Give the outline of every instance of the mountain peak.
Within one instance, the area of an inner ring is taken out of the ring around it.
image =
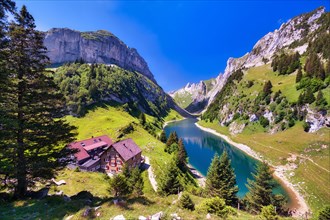
[[[93,63],[114,64],[127,70],[140,72],[154,82],[156,82],[146,62],[135,49],[129,47],[117,37],[109,31],[103,30],[83,32],[78,31],[67,28],[52,28],[45,34],[44,44],[47,48],[48,52],[47,54],[53,64],[58,63],[72,62],[81,59],[88,63]]]

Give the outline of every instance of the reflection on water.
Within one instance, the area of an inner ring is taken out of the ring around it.
[[[195,167],[201,173],[206,176],[208,168],[210,164],[212,159],[216,153],[220,155],[226,150],[231,160],[232,167],[234,168],[236,176],[237,184],[239,188],[238,196],[243,197],[248,190],[245,184],[247,183],[247,178],[253,179],[251,172],[255,172],[254,171],[258,161],[236,148],[232,146],[225,141],[219,137],[211,133],[204,131],[200,129],[195,125],[196,119],[187,119],[180,121],[171,123],[164,128],[167,138],[172,131],[176,131],[179,137],[183,139],[188,155],[189,159],[189,163]],[[280,189],[276,191],[284,191]]]

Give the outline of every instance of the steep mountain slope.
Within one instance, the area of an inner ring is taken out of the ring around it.
[[[221,78],[222,84],[216,88],[221,90],[209,97],[209,106],[203,114],[199,123],[203,126],[212,128],[221,133],[226,135],[236,142],[245,144],[257,152],[263,160],[266,160],[276,167],[279,172],[293,183],[296,188],[305,198],[313,213],[317,213],[324,205],[329,203],[329,189],[330,138],[330,41],[330,13],[325,13],[323,7],[312,12],[301,15],[282,25],[280,29],[265,36],[256,44],[251,52],[238,59],[230,58],[226,70]]]
[[[329,17],[328,12],[326,15],[324,7],[321,7],[312,12],[298,16],[281,25],[280,29],[269,33],[262,38],[256,43],[251,52],[239,58],[229,58],[224,73],[219,75],[216,79],[216,83],[212,90],[207,92],[205,96],[192,101],[197,106],[201,99],[203,102],[207,101],[207,105],[200,105],[203,106],[209,106],[221,89],[222,89],[230,75],[238,69],[246,69],[263,65],[271,62],[273,56],[281,51],[299,52],[299,54],[303,54],[308,48],[311,50],[317,48],[317,50],[322,50],[319,46],[322,41],[327,41],[329,33],[327,30]],[[177,91],[170,93],[172,97],[179,96]],[[189,91],[190,94],[195,93],[194,91]],[[313,45],[312,41],[316,43]],[[201,112],[203,109],[199,109]]]
[[[168,97],[158,85],[145,76],[137,72],[131,72],[114,65],[96,64],[88,64],[73,63],[69,64],[66,64],[56,69],[55,74],[55,81],[66,98],[67,108],[72,115],[83,115],[87,106],[99,102],[105,102],[114,101],[121,104],[126,104],[125,108],[132,113],[138,109],[151,115],[162,117],[174,105],[170,97]]]
[[[179,112],[188,118],[190,114],[180,108],[163,90],[157,83],[146,62],[138,53],[136,49],[130,48],[119,39],[111,33],[103,30],[94,32],[81,32],[64,28],[53,28],[45,33],[44,45],[48,48],[48,55],[52,64],[56,64],[61,67],[55,69],[55,80],[67,101],[65,106],[69,113],[78,116],[84,115],[88,106],[95,103],[114,101],[123,105],[129,111],[133,114],[137,114],[141,111],[157,117],[164,117],[171,108]]]
[[[147,77],[154,82],[155,82],[154,78],[146,62],[139,54],[136,49],[129,47],[118,38],[108,31],[101,30],[94,32],[81,32],[65,28],[53,28],[46,32],[44,44],[47,48],[48,52],[47,54],[53,64],[72,62],[81,59],[88,63],[93,63],[114,64],[124,69],[139,72]]]

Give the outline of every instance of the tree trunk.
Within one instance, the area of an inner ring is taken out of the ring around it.
[[[17,184],[15,190],[15,197],[18,198],[22,198],[25,196],[27,189],[27,184],[26,165],[26,161],[24,153],[25,150],[23,133],[24,129],[23,107],[23,96],[24,90],[23,73],[24,72],[20,71],[18,77],[19,81],[18,86],[18,101],[17,105],[18,109],[18,113],[17,117],[18,117],[17,139],[17,157],[16,166]]]

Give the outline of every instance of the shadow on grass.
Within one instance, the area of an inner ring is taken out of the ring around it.
[[[47,196],[42,199],[34,199],[28,198],[24,200],[8,201],[1,204],[0,209],[0,219],[8,220],[13,219],[62,219],[68,216],[75,214],[80,211],[92,207],[100,206],[105,203],[111,200],[108,198],[104,198],[94,197],[90,192],[86,191],[82,191],[72,197],[55,195]]]
[[[7,202],[2,202],[0,208],[0,219],[4,220],[19,219],[63,219],[66,217],[80,213],[81,218],[85,217],[88,218],[95,214],[94,208],[106,204],[110,207],[111,206],[126,210],[133,210],[132,206],[135,204],[146,206],[156,203],[143,196],[140,196],[132,198],[121,198],[115,205],[114,203],[115,197],[110,197],[102,198],[93,196],[89,191],[82,191],[71,197],[55,195],[47,196],[42,199],[34,199],[28,198],[24,200],[7,200]],[[88,216],[83,216],[86,212]]]

